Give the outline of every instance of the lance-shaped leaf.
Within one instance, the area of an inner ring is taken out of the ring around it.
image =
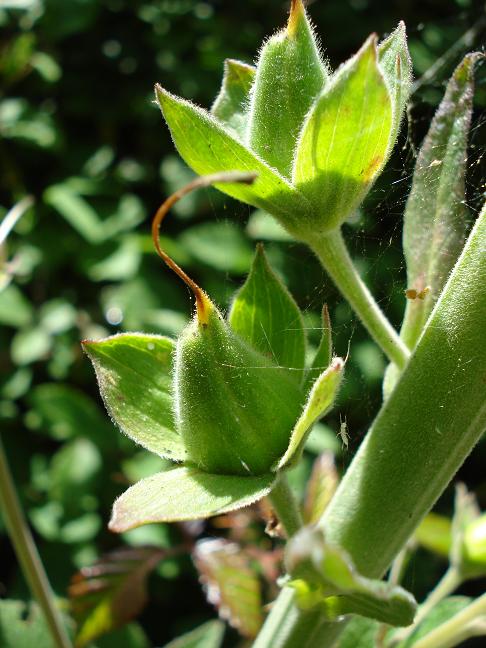
[[[339,482],[339,477],[335,466],[333,452],[327,451],[318,456],[314,462],[310,478],[307,484],[306,493],[304,502],[303,517],[306,524],[314,524],[320,519],[331,499],[337,489]]]
[[[114,551],[104,556],[92,566],[82,568],[72,579],[69,591],[72,611],[78,627],[75,645],[80,648],[89,644],[97,638],[126,624],[139,614],[147,602],[147,592],[146,581],[149,574],[164,557],[165,552],[156,547],[138,547]]]
[[[408,198],[404,218],[403,243],[407,266],[407,284],[410,291],[401,336],[410,348],[414,347],[431,311],[464,244],[467,213],[465,202],[465,176],[468,133],[470,128],[474,87],[473,72],[474,64],[483,54],[476,53],[467,55],[456,69],[448,84],[444,97],[435,115],[416,162],[411,193]]]
[[[305,116],[316,98],[321,91],[328,76],[328,72],[320,58],[316,40],[301,0],[293,0],[287,27],[270,38],[262,48],[257,66],[255,82],[252,90],[250,120],[247,136],[249,147],[285,176],[290,178],[296,141]]]
[[[221,617],[226,620],[244,637],[255,638],[263,622],[263,615],[260,583],[258,574],[252,566],[250,560],[241,547],[234,543],[221,539],[207,539],[197,543],[196,547],[193,553],[193,558],[209,602],[217,608]]]
[[[335,357],[328,368],[322,373],[314,384],[311,390],[306,404],[301,415],[293,429],[290,439],[289,445],[285,454],[278,464],[278,468],[281,469],[298,460],[302,451],[308,434],[313,424],[327,412],[334,402],[340,386],[345,364],[343,358]]]
[[[312,202],[317,213],[314,227],[324,230],[331,230],[339,226],[354,211],[365,196],[372,183],[383,167],[388,153],[393,127],[391,98],[377,60],[376,36],[372,35],[357,54],[341,67],[333,76],[307,116],[297,146],[293,172],[293,182]]]
[[[303,320],[300,310],[284,284],[271,269],[262,245],[258,245],[251,270],[245,283],[238,292],[233,302],[229,316],[229,323],[233,330],[260,352],[272,358],[278,366],[289,368],[297,380],[301,379],[305,360],[305,347],[306,343]]]
[[[177,461],[183,460],[186,455],[181,437],[175,430],[172,397],[172,378],[174,343],[171,339],[161,336],[128,333],[113,336],[99,341],[85,341],[82,346],[94,365],[101,394],[109,414],[122,431],[135,441],[152,452]]]
[[[286,567],[293,580],[289,583],[296,589],[298,605],[305,609],[318,605],[328,618],[335,618],[344,614],[357,614],[384,622],[390,625],[405,626],[412,623],[417,606],[414,597],[402,588],[379,580],[366,578],[358,573],[349,556],[342,549],[326,543],[323,531],[315,528],[305,527],[289,541],[286,552]]]
[[[243,141],[248,119],[249,101],[249,93],[255,77],[255,68],[242,62],[231,59],[226,59],[224,66],[224,73],[222,85],[220,91],[211,108],[211,114],[218,120],[235,133],[239,139]]]
[[[317,350],[311,365],[307,373],[305,381],[305,391],[309,390],[322,371],[330,365],[332,360],[332,331],[330,318],[327,304],[324,304],[322,311],[322,326],[321,339]]]
[[[179,637],[164,646],[164,648],[218,648],[222,645],[224,633],[224,624],[218,620],[210,621],[200,626],[194,630]]]
[[[254,477],[246,477],[206,473],[196,468],[188,467],[180,467],[172,470],[158,473],[140,481],[126,491],[115,501],[109,528],[116,532],[122,532],[148,523],[181,521],[206,518],[247,506],[268,494],[275,480],[275,475],[271,474]]]
[[[208,112],[183,99],[178,98],[156,85],[156,96],[179,153],[188,165],[197,173],[201,175],[232,170],[257,173],[258,177],[252,185],[234,184],[216,185],[218,189],[237,199],[270,212],[281,221],[284,226],[290,228],[296,224],[299,228],[312,223],[312,209],[307,200],[282,176],[275,170],[271,168],[259,157],[239,142],[237,138]]]
[[[390,137],[390,148],[392,147],[396,139],[400,125],[411,90],[412,76],[412,65],[408,49],[405,25],[402,20],[396,29],[378,46],[378,54],[379,64],[389,89],[392,103],[392,129]]]

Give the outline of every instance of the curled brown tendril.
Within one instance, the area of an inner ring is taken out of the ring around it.
[[[160,247],[159,232],[161,224],[166,215],[173,205],[190,192],[199,188],[207,187],[213,184],[221,183],[228,184],[234,183],[251,184],[255,181],[257,174],[253,173],[233,171],[200,176],[174,193],[166,199],[158,209],[152,221],[152,237],[155,248],[159,256],[166,264],[171,269],[181,278],[194,294],[196,301],[197,313],[199,322],[203,324],[207,323],[208,315],[211,309],[211,303],[207,295],[165,251]]]

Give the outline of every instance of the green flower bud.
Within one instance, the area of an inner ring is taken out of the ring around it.
[[[486,574],[486,512],[467,526],[464,533],[463,544],[463,559],[469,566],[477,569],[480,575]]]
[[[257,172],[259,177],[251,187],[223,186],[217,188],[232,196],[272,214],[296,238],[310,243],[317,236],[337,229],[358,207],[385,165],[396,139],[411,85],[411,68],[403,22],[383,43],[378,44],[376,35],[371,35],[356,54],[331,75],[321,58],[317,40],[301,0],[292,0],[289,20],[285,29],[272,36],[262,47],[256,68],[234,61],[226,61],[222,88],[210,113],[156,86],[156,97],[180,155],[199,175],[236,169]]]
[[[255,475],[267,473],[284,453],[289,443],[290,434],[302,408],[303,394],[297,382],[290,377],[284,368],[280,368],[270,359],[254,350],[232,331],[212,303],[208,308],[207,320],[202,324],[197,316],[181,335],[177,345],[174,386],[176,402],[176,423],[181,435],[190,461],[207,472],[228,474]]]

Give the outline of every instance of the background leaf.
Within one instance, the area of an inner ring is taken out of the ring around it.
[[[221,617],[226,620],[244,637],[255,638],[263,622],[263,616],[260,581],[256,572],[244,550],[236,544],[220,539],[199,541],[192,554],[209,602],[217,608]]]
[[[164,648],[220,648],[223,639],[224,631],[224,624],[219,621],[209,621],[192,631],[181,636],[167,644]]]
[[[81,569],[73,578],[69,590],[73,613],[78,625],[78,630],[75,645],[80,648],[88,645],[97,638],[125,624],[139,614],[147,600],[146,580],[148,575],[164,557],[164,551],[153,547],[116,550],[105,556],[92,566]]]
[[[247,123],[248,113],[249,93],[254,80],[255,72],[254,67],[239,61],[231,59],[225,59],[224,72],[222,84],[220,91],[211,108],[211,113],[220,121],[236,133],[239,138],[243,141]]]

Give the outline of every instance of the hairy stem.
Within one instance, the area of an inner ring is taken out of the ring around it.
[[[54,603],[54,596],[30,531],[22,512],[0,436],[0,502],[9,534],[18,559],[25,577],[34,596],[37,600],[44,614],[54,641],[57,648],[71,648],[72,644],[66,632],[59,612]]]
[[[414,643],[414,648],[453,648],[469,638],[486,634],[486,594],[484,594],[450,619]]]
[[[298,504],[287,481],[287,477],[281,472],[272,490],[268,496],[268,498],[288,538],[295,534],[303,525],[302,519]]]
[[[397,365],[400,369],[404,368],[410,355],[409,350],[383,313],[359,275],[350,257],[340,230],[336,230],[309,243],[325,269],[358,316],[373,338],[389,359]]]

